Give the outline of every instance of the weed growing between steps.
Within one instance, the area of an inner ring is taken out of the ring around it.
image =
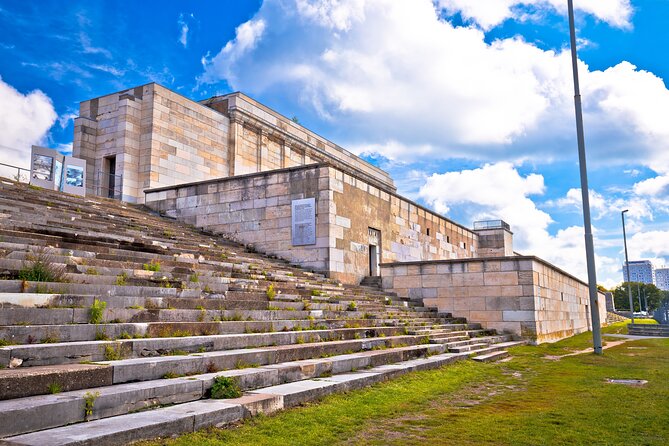
[[[129,277],[127,273],[124,270],[123,272],[118,275],[117,274],[116,282],[115,282],[117,286],[125,286]]]
[[[147,264],[143,264],[143,270],[148,271],[155,272],[159,272],[161,268],[161,265],[160,261],[153,259],[155,260],[151,260],[151,262]]]
[[[245,445],[508,445],[642,444],[664,446],[669,435],[669,385],[669,339],[652,339],[628,342],[605,350],[603,357],[590,353],[553,360],[544,358],[549,354],[588,349],[591,334],[586,333],[557,343],[535,347],[517,347],[511,350],[513,357],[510,361],[486,364],[465,361],[437,370],[413,373],[363,390],[328,397],[322,402],[247,421],[237,428],[209,430],[186,435],[177,439],[140,443],[144,445],[197,446],[218,444]],[[611,378],[646,379],[649,383],[642,387],[611,385],[605,381]]]
[[[84,395],[84,415],[85,415],[84,419],[88,422],[93,413],[95,402],[100,395],[100,392],[86,392]]]
[[[234,379],[230,377],[222,376],[217,376],[214,380],[211,390],[211,398],[216,399],[228,399],[241,397],[242,393],[239,387]]]
[[[48,390],[50,394],[57,394],[62,392],[62,385],[58,383],[52,383],[48,385]]]
[[[106,308],[107,304],[105,301],[101,301],[97,299],[95,299],[89,310],[89,322],[92,324],[98,324],[102,323],[104,316],[104,311]]]
[[[277,293],[276,292],[274,285],[275,284],[270,284],[268,288],[267,287],[266,295],[268,299],[268,300],[272,301],[275,297]]]
[[[56,263],[51,255],[47,252],[45,248],[41,248],[27,255],[28,262],[24,262],[24,264],[18,275],[18,279],[33,282],[67,282],[65,267]]]

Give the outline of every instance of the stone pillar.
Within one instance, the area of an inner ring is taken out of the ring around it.
[[[229,176],[235,176],[235,164],[237,152],[241,143],[240,133],[242,129],[242,123],[236,116],[236,112],[232,111],[230,113],[230,118],[228,150],[228,164]]]
[[[506,257],[514,255],[513,246],[513,234],[510,230],[510,226],[505,222],[501,220],[483,221],[474,223],[474,231],[478,237],[478,247],[476,257]]]
[[[606,311],[609,312],[614,312],[616,311],[614,302],[613,295],[610,291],[605,293]]]

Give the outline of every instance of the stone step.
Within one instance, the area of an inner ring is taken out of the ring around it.
[[[386,350],[368,351],[325,358],[288,362],[262,367],[240,369],[176,378],[114,385],[93,389],[100,395],[96,398],[93,412],[86,418],[84,410],[86,394],[91,392],[90,388],[56,394],[27,397],[13,400],[0,401],[0,437],[46,429],[73,423],[116,416],[135,411],[163,405],[181,403],[200,399],[207,395],[216,376],[225,376],[234,378],[241,390],[246,391],[333,374],[339,374],[400,361],[406,361],[430,354],[441,354],[444,350],[420,345]]]
[[[48,393],[53,390],[52,386],[58,386],[59,390],[67,391],[85,388],[112,385],[113,381],[113,368],[107,365],[95,364],[66,364],[68,365],[46,366],[16,369],[0,369],[0,400],[6,400]]]
[[[467,344],[462,344],[455,346],[451,346],[448,348],[449,352],[455,353],[459,353],[477,351],[488,347],[488,344],[484,343],[465,343]]]
[[[122,339],[144,337],[174,337],[250,333],[260,333],[286,331],[297,329],[307,330],[315,327],[338,328],[357,328],[369,326],[381,327],[386,326],[397,326],[399,321],[395,320],[335,319],[313,319],[303,320],[294,319],[286,320],[262,321],[247,321],[239,320],[215,322],[164,322],[91,324],[34,325],[0,326],[0,340],[11,345],[24,344],[87,341],[105,337],[109,339]]]
[[[306,339],[321,341],[374,338],[403,335],[403,329],[399,327],[368,327],[359,328],[339,328],[315,330],[286,331],[266,333],[253,333],[201,336],[129,339],[68,342],[40,344],[15,345],[0,347],[0,367],[27,367],[100,361],[105,361],[109,356],[118,354],[128,358],[163,356],[173,354],[196,353],[278,345],[290,345]]]
[[[159,379],[165,377],[190,375],[239,368],[240,364],[262,366],[284,362],[323,357],[363,351],[399,347],[407,345],[419,345],[421,340],[411,336],[401,336],[316,342],[317,336],[298,338],[295,344],[207,352],[175,356],[145,357],[107,361],[99,361],[92,365],[101,366],[97,373],[113,376],[111,384],[101,378],[97,386]],[[58,383],[69,390],[92,387],[96,385],[78,380],[75,371],[70,372],[68,368],[74,365],[55,365],[0,370],[1,393],[0,400],[47,393],[49,383]],[[445,350],[445,346],[429,344],[425,347]],[[122,357],[124,353],[120,348],[114,354]]]
[[[525,339],[520,341],[509,341],[496,343],[489,345],[484,348],[479,349],[475,351],[469,352],[477,355],[484,355],[495,352],[507,349],[513,347],[525,345],[528,343]]]
[[[265,347],[209,352],[184,356],[171,356],[129,359],[114,361],[98,362],[113,367],[115,384],[134,381],[143,381],[157,379],[170,374],[185,375],[202,373],[212,368],[219,370],[227,370],[235,368],[239,363],[265,365],[289,361],[301,360],[368,350],[391,348],[406,345],[416,345],[420,344],[420,339],[410,336],[398,336],[323,342],[309,342],[316,339],[305,336],[295,344],[270,347]],[[427,347],[440,347],[437,345],[427,344]]]
[[[140,307],[120,308],[105,308],[101,313],[100,323],[168,322],[212,322],[248,320],[253,321],[266,321],[291,319],[304,320],[311,318],[326,319],[391,319],[384,315],[375,315],[374,313],[357,311],[304,310],[273,308],[265,310],[248,310],[244,309],[226,310],[189,309],[167,308],[152,308],[148,309]],[[91,322],[91,308],[0,308],[0,326],[84,324]]]
[[[62,445],[113,445],[127,443],[138,440],[189,432],[211,426],[222,426],[261,413],[269,414],[281,409],[316,400],[334,392],[349,391],[405,374],[412,371],[434,369],[462,359],[466,356],[446,353],[424,358],[415,359],[395,364],[382,365],[360,372],[343,373],[329,377],[310,379],[287,384],[282,384],[261,388],[246,394],[240,398],[227,400],[202,400],[136,413],[82,423],[6,438],[4,440],[7,445],[41,445],[45,444]]]
[[[509,352],[505,350],[501,350],[497,351],[491,352],[484,354],[480,354],[472,357],[473,360],[479,362],[493,362],[505,358],[509,356]]]

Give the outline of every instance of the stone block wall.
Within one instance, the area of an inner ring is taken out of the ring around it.
[[[80,115],[75,121],[73,156],[87,160],[87,188],[90,194],[96,194],[106,187],[107,180],[103,174],[109,170],[107,157],[116,156],[116,174],[122,175],[122,199],[131,202],[143,202],[145,188],[165,186],[225,176],[229,174],[228,147],[228,135],[229,121],[224,115],[153,83],[87,101],[80,103]]]
[[[538,343],[556,341],[591,329],[588,287],[585,283],[544,261],[535,257],[517,256],[497,258],[384,264],[381,268],[384,289],[397,292],[399,296],[422,300],[425,305],[481,324],[486,328],[512,333],[529,338]],[[601,321],[606,321],[606,307],[603,293],[599,299],[598,307]]]
[[[150,152],[150,159],[143,159],[140,164],[141,182],[141,189],[153,188],[223,177],[229,175],[228,157],[228,140],[229,122],[228,118],[189,99],[156,84],[150,84],[147,89],[153,89]],[[144,150],[142,156],[147,156]]]
[[[333,196],[332,207],[334,218],[330,230],[332,249],[330,269],[340,280],[350,283],[357,283],[370,274],[369,259],[369,228],[380,231],[382,251],[381,262],[398,262],[463,258],[473,257],[477,255],[477,235],[472,231],[394,193],[379,189],[359,178],[335,169],[330,169],[330,182]]]
[[[328,223],[331,219],[329,211],[330,204],[328,167],[311,166],[276,170],[153,190],[146,193],[146,206],[197,227],[217,232],[235,241],[253,245],[258,251],[274,255],[313,270],[327,271],[329,258]],[[292,246],[291,235],[292,228],[291,213],[292,199],[316,198],[316,245]]]
[[[146,204],[154,209],[196,226],[224,234],[237,241],[255,246],[259,251],[275,255],[308,268],[324,272],[345,283],[358,283],[369,274],[369,228],[375,229],[381,232],[382,261],[400,261],[473,257],[476,253],[476,234],[401,197],[379,189],[357,178],[325,164],[314,164],[226,178],[146,191]],[[293,199],[316,198],[316,244],[311,246],[291,246],[291,203]]]

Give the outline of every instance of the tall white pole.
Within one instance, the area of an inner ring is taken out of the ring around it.
[[[631,277],[630,275],[629,264],[627,246],[626,240],[625,219],[625,213],[629,211],[624,209],[621,213],[624,241],[625,259],[626,263],[627,275],[628,293],[631,316],[631,319],[633,324],[635,323],[634,318],[634,312],[632,295],[631,288]]]
[[[601,330],[598,303],[598,292],[597,288],[593,238],[592,234],[586,161],[581,100],[578,74],[575,27],[574,20],[573,0],[568,0],[568,10],[570,33],[570,39],[574,86],[574,96],[578,147],[581,185],[585,235],[585,243],[589,290],[590,305],[593,337],[593,348],[595,354],[602,355],[602,347]]]

